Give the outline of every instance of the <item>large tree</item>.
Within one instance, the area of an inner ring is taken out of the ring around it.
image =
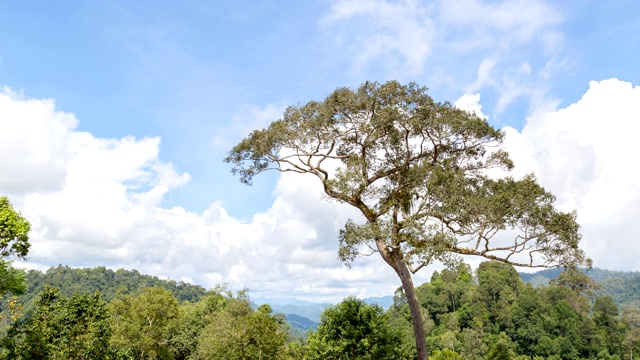
[[[267,129],[254,131],[232,149],[225,161],[234,164],[233,171],[243,183],[250,184],[255,175],[272,169],[316,176],[328,197],[357,208],[364,218],[349,220],[339,235],[339,257],[349,264],[366,248],[378,253],[400,278],[411,312],[419,359],[427,359],[426,336],[411,274],[436,261],[450,262],[460,255],[474,255],[527,267],[575,266],[585,261],[584,253],[578,248],[580,237],[575,212],[563,213],[553,208],[554,196],[539,185],[532,174],[518,180],[508,176],[497,176],[511,170],[513,165],[506,152],[500,148],[505,133],[490,126],[484,119],[446,103],[434,102],[424,88],[412,83],[405,85],[393,81],[383,84],[368,81],[356,90],[340,87],[321,102],[312,101],[304,105],[288,107],[282,119],[272,122]]]

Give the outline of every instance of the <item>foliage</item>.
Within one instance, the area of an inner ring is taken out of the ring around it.
[[[479,264],[475,277],[468,280],[466,266],[455,265],[434,274],[430,282],[417,287],[416,292],[426,314],[425,326],[431,330],[428,339],[431,358],[456,357],[473,360],[488,359],[627,359],[640,350],[640,309],[624,308],[622,314],[610,297],[596,297],[592,303],[584,290],[577,290],[572,281],[554,281],[551,285],[535,288],[529,284],[524,284],[513,267],[496,261]],[[401,300],[388,311],[389,322],[397,332],[410,331],[407,305]],[[411,342],[404,337],[402,347],[410,347]],[[460,294],[455,296],[455,309],[450,294]]]
[[[397,291],[394,304],[385,314],[379,306],[371,306],[356,298],[348,298],[338,305],[327,308],[317,331],[311,331],[307,342],[288,336],[283,314],[273,314],[268,304],[254,310],[245,290],[234,294],[222,285],[210,291],[197,302],[178,302],[174,294],[162,288],[146,288],[135,294],[122,294],[108,304],[97,294],[76,293],[68,298],[52,287],[45,287],[22,317],[18,301],[11,300],[15,320],[1,342],[0,359],[231,359],[273,359],[282,360],[315,359],[413,359],[416,355],[410,312],[402,291]],[[550,285],[536,288],[522,282],[512,266],[499,262],[481,263],[474,274],[465,263],[456,263],[432,275],[431,281],[416,288],[422,316],[421,321],[430,334],[427,338],[432,359],[502,359],[531,360],[572,359],[630,359],[640,351],[640,309],[627,307],[620,309],[610,297],[595,297],[592,302],[584,291],[576,291],[572,281],[554,281]]]
[[[30,224],[20,213],[15,211],[12,205],[5,195],[0,198],[0,257],[15,256],[19,258],[25,258],[29,250],[30,246],[28,235],[30,228]]]
[[[203,329],[212,322],[216,313],[222,310],[228,301],[228,297],[223,294],[224,289],[220,288],[214,290],[209,292],[203,299],[196,303],[185,302],[180,305],[178,317],[169,324],[168,335],[168,342],[173,356],[175,360],[185,359],[189,359],[195,351],[199,341],[199,337]]]
[[[27,289],[26,280],[26,275],[24,270],[18,269],[11,266],[11,262],[3,260],[0,260],[0,297],[9,294],[20,295],[25,293]]]
[[[178,316],[178,302],[170,291],[157,287],[145,289],[143,293],[136,297],[125,295],[113,301],[108,305],[112,314],[113,330],[113,335],[111,339],[111,344],[117,351],[118,357],[124,359],[171,359],[171,352],[168,345],[168,331],[170,323]]]
[[[511,340],[503,331],[493,343],[487,354],[486,359],[489,360],[510,360],[515,359],[515,354]]]
[[[51,267],[45,273],[35,270],[27,271],[27,280],[31,294],[39,292],[47,284],[59,288],[61,293],[67,297],[75,293],[91,293],[98,289],[108,302],[122,295],[126,294],[135,296],[143,292],[148,288],[159,287],[169,290],[179,302],[185,301],[196,302],[205,296],[206,290],[201,286],[173,280],[161,279],[155,276],[142,274],[136,270],[119,269],[114,271],[103,266],[92,268],[73,268],[61,265],[56,267]],[[25,303],[29,303],[29,297],[24,297]]]
[[[597,290],[600,290],[601,286],[593,280],[581,270],[576,268],[566,268],[557,278],[550,280],[550,284],[563,286],[569,288],[579,296],[583,294],[589,297],[593,296]]]
[[[231,299],[222,311],[218,312],[209,324],[205,327],[200,335],[198,346],[195,352],[194,359],[213,359],[227,360],[256,359],[263,360],[276,359],[283,349],[287,335],[286,327],[280,318],[272,316],[270,305],[262,305],[257,310],[253,310],[248,300],[244,299]]]
[[[390,327],[381,308],[376,305],[368,305],[363,301],[350,296],[337,305],[326,309],[322,314],[321,321],[316,332],[311,332],[308,337],[308,347],[305,359],[312,360],[319,359],[374,359],[378,360],[391,359],[399,359],[400,338]]]
[[[39,295],[35,309],[13,325],[3,343],[9,359],[73,359],[77,360],[112,359],[109,348],[109,341],[111,334],[111,329],[106,302],[101,299],[100,293],[96,292],[92,295],[84,294],[77,294],[68,298],[60,296],[56,288],[46,287]]]
[[[635,308],[640,307],[640,272],[631,272],[613,271],[595,268],[587,269],[549,269],[530,274],[524,273],[520,273],[521,278],[535,286],[548,285],[552,283],[562,285],[568,286],[590,298],[594,296],[610,296],[617,305],[622,308]],[[579,274],[578,271],[582,273],[586,278]],[[566,281],[574,282],[573,285]]]
[[[28,235],[30,228],[30,224],[19,212],[15,211],[7,197],[3,196],[0,199],[0,298],[7,294],[12,294],[16,295],[23,294],[26,290],[25,274],[23,270],[16,269],[12,267],[12,263],[4,258],[11,257],[16,257],[20,259],[25,259],[29,250],[30,246]]]

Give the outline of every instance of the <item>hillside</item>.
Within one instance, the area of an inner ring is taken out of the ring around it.
[[[46,285],[60,289],[60,293],[64,296],[70,296],[76,293],[92,293],[99,290],[104,298],[108,303],[121,294],[136,295],[142,292],[145,288],[160,287],[170,291],[179,302],[196,302],[200,300],[206,295],[207,291],[203,286],[167,279],[161,279],[155,276],[142,274],[136,270],[119,269],[115,271],[104,267],[88,268],[74,268],[60,265],[51,268],[44,272],[33,270],[27,271],[27,293],[17,298],[28,310],[32,305],[33,301]],[[305,331],[311,328],[315,329],[320,318],[320,314],[329,304],[320,304],[290,299],[293,301],[283,303],[276,301],[272,307],[275,313],[280,313],[284,314],[291,327]],[[0,311],[5,310],[6,301],[0,301]],[[259,305],[267,303],[272,304],[262,299],[255,302]]]
[[[601,289],[596,292],[594,296],[610,296],[619,307],[640,307],[640,272],[629,272],[613,271],[594,268],[590,270],[582,269],[585,274],[601,285]],[[562,271],[562,269],[548,269],[533,273],[520,273],[521,278],[526,282],[530,283],[534,286],[538,286],[547,285],[551,279],[556,278]]]
[[[42,291],[46,284],[60,289],[62,295],[70,296],[77,292],[82,293],[92,293],[99,290],[106,301],[111,301],[119,294],[127,294],[136,295],[146,288],[153,287],[161,287],[172,292],[178,301],[197,302],[208,292],[204,287],[183,282],[161,279],[155,276],[142,274],[136,270],[129,270],[121,269],[114,271],[105,267],[87,268],[74,268],[60,265],[51,268],[44,272],[33,270],[27,272],[28,293],[18,298],[24,303],[29,303],[34,296]]]

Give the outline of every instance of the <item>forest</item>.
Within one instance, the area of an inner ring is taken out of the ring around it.
[[[222,286],[207,291],[203,287],[142,274],[135,270],[79,269],[57,266],[44,273],[33,270],[26,273],[27,292],[19,296],[5,296],[2,302],[1,358],[10,359],[414,359],[415,348],[409,310],[401,288],[395,293],[393,305],[387,310],[352,297],[324,310],[319,326],[304,333],[291,327],[283,314],[273,312],[269,305],[254,306],[247,290],[233,292]],[[430,281],[415,288],[424,314],[423,321],[429,335],[427,339],[431,359],[632,359],[640,348],[640,310],[628,304],[631,298],[638,299],[640,294],[603,289],[603,284],[627,281],[637,289],[640,282],[637,275],[593,270],[585,273],[604,278],[600,284],[582,271],[554,271],[557,276],[546,285],[535,286],[522,280],[533,276],[518,273],[512,265],[491,261],[482,263],[474,272],[467,264],[461,263],[433,274]],[[538,272],[534,276],[546,277],[547,273]]]

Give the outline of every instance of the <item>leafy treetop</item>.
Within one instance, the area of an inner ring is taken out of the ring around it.
[[[413,273],[434,260],[449,261],[452,254],[473,255],[530,267],[574,266],[585,261],[584,253],[578,248],[580,237],[575,212],[563,213],[553,209],[554,196],[539,185],[532,174],[515,181],[511,176],[495,179],[487,175],[490,169],[510,170],[513,165],[506,152],[499,148],[505,133],[490,126],[486,120],[446,103],[438,103],[426,94],[426,89],[413,83],[404,86],[393,81],[383,84],[368,81],[355,91],[347,88],[339,88],[322,102],[312,101],[302,106],[289,107],[282,118],[263,130],[256,130],[231,150],[225,161],[230,162],[243,183],[250,184],[254,176],[269,169],[315,175],[321,182],[325,193],[330,197],[358,208],[366,220],[363,225],[349,220],[340,235],[340,259],[351,262],[365,244],[378,253],[394,268],[390,253],[401,253],[405,263]],[[495,236],[505,230],[516,230],[517,234],[510,242],[496,241]]]
[[[19,258],[25,258],[29,250],[30,246],[28,235],[30,228],[30,224],[19,212],[15,211],[12,205],[5,195],[0,198],[0,256],[5,257],[13,255]]]

